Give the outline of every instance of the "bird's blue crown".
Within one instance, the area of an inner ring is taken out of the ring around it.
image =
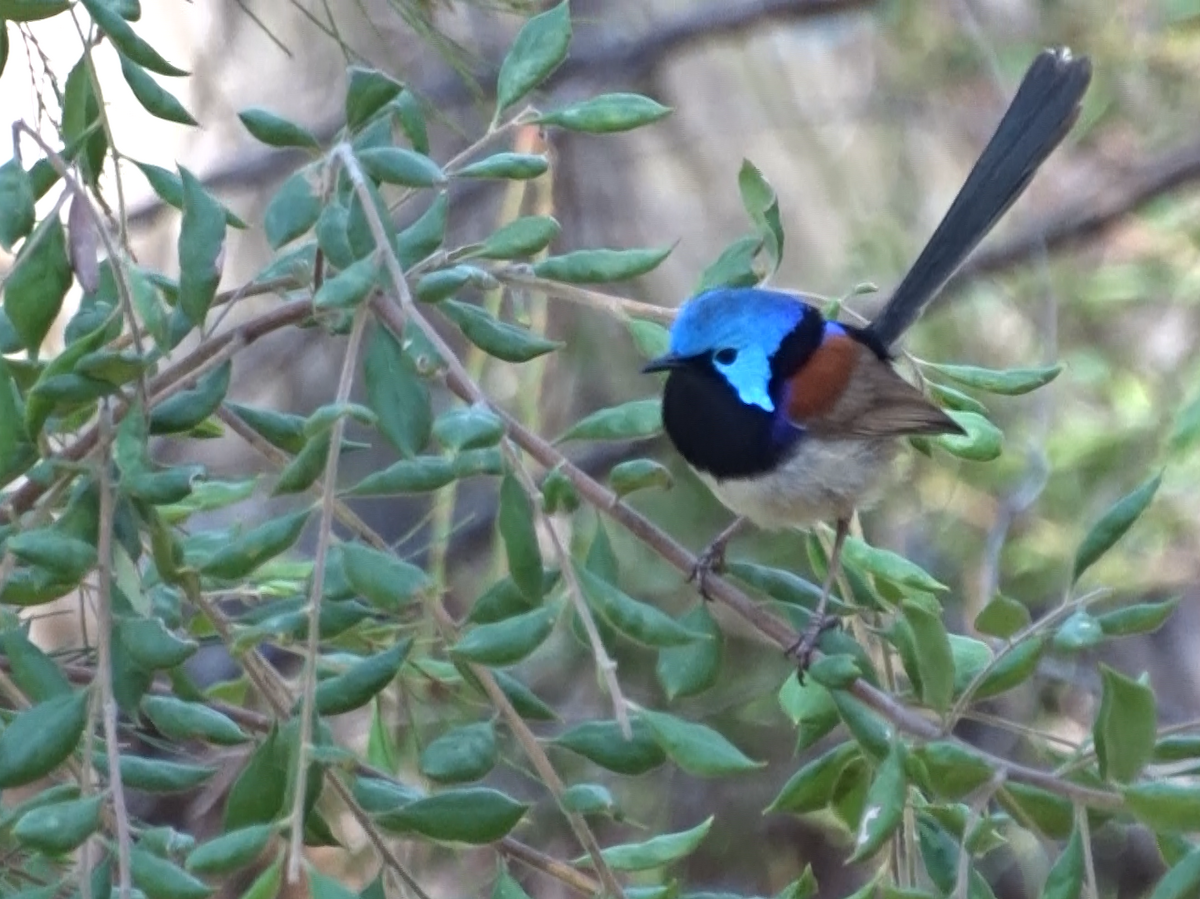
[[[724,376],[744,403],[757,406],[769,412],[776,410],[768,389],[772,376],[771,359],[785,338],[808,316],[820,317],[820,311],[791,294],[756,288],[722,288],[704,292],[685,303],[673,324],[670,334],[670,353],[679,357],[692,357],[712,353],[714,368]]]

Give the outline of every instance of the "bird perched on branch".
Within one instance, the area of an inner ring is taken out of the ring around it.
[[[824,624],[824,614],[852,514],[873,499],[902,436],[961,433],[960,426],[892,367],[892,347],[1026,187],[1037,170],[1073,126],[1092,73],[1089,60],[1059,49],[1042,51],[1032,63],[1000,123],[937,229],[878,316],[865,327],[826,320],[818,309],[787,293],[755,288],[709,290],[684,304],[670,331],[669,351],[645,366],[647,372],[668,371],[662,402],[663,425],[674,446],[737,519],[702,552],[696,573],[701,577],[722,564],[725,544],[747,520],[761,528],[806,527],[823,520],[836,522],[836,534],[821,598],[801,639],[790,649],[804,668]]]

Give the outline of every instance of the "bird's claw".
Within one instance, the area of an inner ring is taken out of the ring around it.
[[[707,590],[707,577],[711,574],[720,574],[725,568],[725,544],[715,541],[700,553],[688,577],[689,582],[695,581],[699,592],[705,600],[710,599]]]
[[[812,661],[812,656],[816,649],[821,636],[827,631],[839,627],[839,619],[834,616],[814,616],[810,620],[805,630],[798,640],[785,651],[785,655],[796,662],[798,680],[803,683],[805,673]]]

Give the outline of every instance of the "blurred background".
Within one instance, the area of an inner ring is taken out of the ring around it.
[[[1093,575],[1123,597],[1185,595],[1167,631],[1105,651],[1110,662],[1133,674],[1149,670],[1165,725],[1197,717],[1197,521],[1195,445],[1200,439],[1200,357],[1197,352],[1200,239],[1200,3],[1186,0],[574,0],[572,56],[535,101],[546,108],[601,92],[636,90],[675,108],[665,121],[629,135],[552,135],[553,174],[514,194],[498,184],[459,191],[451,196],[451,245],[480,237],[521,211],[553,214],[564,226],[555,249],[673,245],[674,253],[655,273],[613,292],[668,307],[682,302],[723,247],[748,230],[736,184],[742,158],[754,161],[777,191],[786,235],[784,262],[773,283],[832,298],[872,281],[885,296],[923,245],[988,137],[1030,59],[1043,46],[1065,44],[1093,59],[1095,75],[1079,124],[1030,189],[908,340],[907,349],[924,359],[1002,367],[1066,364],[1057,382],[1027,397],[989,400],[989,412],[1006,433],[1005,454],[989,465],[906,453],[885,499],[862,523],[871,542],[905,553],[951,586],[952,629],[961,631],[997,589],[1040,611],[1062,600],[1078,539],[1107,506],[1161,467],[1167,474],[1156,505]],[[146,3],[138,31],[192,76],[169,85],[203,127],[189,130],[149,118],[127,92],[109,47],[98,52],[116,147],[137,161],[191,168],[244,220],[257,224],[271,195],[300,159],[255,144],[236,119],[237,110],[261,105],[331,138],[340,124],[346,64],[361,61],[402,78],[427,101],[434,157],[444,161],[487,127],[495,68],[524,17],[541,6],[520,0],[358,1]],[[630,817],[676,831],[717,812],[714,829],[683,875],[690,886],[770,895],[812,862],[826,896],[845,895],[860,876],[840,863],[849,837],[827,823],[760,814],[799,761],[774,694],[788,672],[784,659],[722,617],[728,634],[722,683],[675,710],[713,724],[770,767],[737,783],[697,781],[681,773],[620,779],[612,786]],[[494,363],[483,374],[488,393],[524,413],[548,437],[593,409],[656,392],[624,327],[599,313],[551,302],[546,329],[568,346],[535,374]],[[343,343],[312,330],[284,332],[252,348],[236,369],[231,399],[303,413],[331,399]],[[597,473],[634,454],[654,453],[674,469],[675,487],[634,501],[688,545],[699,549],[728,519],[662,442],[648,446],[570,446],[572,456]],[[1094,659],[1067,656],[1048,661],[1036,686],[1005,700],[997,714],[1076,737],[1091,725]],[[79,55],[78,35],[60,15],[31,42],[14,37],[0,89],[0,119],[38,121],[48,72],[64,73]],[[492,484],[461,491],[446,551],[458,614],[495,574]],[[567,635],[557,651],[539,653],[526,681],[558,710],[594,716],[605,704],[587,651]],[[151,267],[171,266],[179,222],[131,165],[121,173],[135,251]],[[698,601],[678,576],[613,527],[609,530],[627,589],[679,613]],[[360,509],[373,526],[421,560],[429,551],[428,508],[420,503],[373,502]],[[997,896],[1024,897],[1045,872],[1035,847],[1015,845],[992,857]],[[1096,858],[1125,896],[1157,871],[1154,847],[1119,844]],[[229,233],[224,287],[245,283],[273,259],[260,229]],[[262,460],[233,438],[170,447],[225,473],[262,469]],[[806,572],[802,536],[749,534],[730,551]],[[661,705],[651,655],[617,649],[620,680],[632,700]],[[212,801],[140,812],[202,833]],[[1022,755],[1019,737],[981,723],[969,735],[1002,754]],[[475,892],[461,867],[426,887],[447,897]],[[348,479],[392,461],[382,448],[351,457]],[[569,520],[580,546],[592,540],[597,519],[584,511]],[[530,841],[564,858],[575,854],[567,835]],[[848,305],[868,315],[880,298],[864,293]],[[271,302],[248,299],[226,322]],[[566,776],[578,759],[560,755]]]

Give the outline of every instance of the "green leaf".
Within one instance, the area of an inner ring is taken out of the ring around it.
[[[504,152],[497,153],[464,167],[456,173],[458,177],[486,179],[527,180],[539,177],[549,169],[549,162],[544,155]]]
[[[198,426],[217,410],[229,389],[232,363],[228,360],[201,377],[193,388],[178,392],[153,408],[150,413],[149,432],[153,435],[180,433],[190,431]]]
[[[53,697],[15,715],[4,730],[0,732],[0,789],[19,786],[32,782],[52,772],[74,752],[86,723],[87,693],[81,691]]]
[[[1200,889],[1200,847],[1190,851],[1171,867],[1158,883],[1147,899],[1189,899],[1197,894],[1197,890]]]
[[[1084,871],[1084,854],[1081,834],[1077,825],[1073,830],[1067,844],[1049,871],[1041,893],[1042,899],[1079,899],[1082,890]]]
[[[180,176],[174,172],[155,165],[129,159],[144,175],[153,191],[164,203],[179,210],[183,210],[183,188]],[[227,224],[235,228],[246,229],[246,224],[229,210],[222,206],[223,213]]]
[[[35,224],[35,214],[33,189],[29,176],[19,162],[13,159],[0,166],[0,247],[7,251],[11,251],[18,240],[30,234]]]
[[[1032,637],[1016,645],[994,665],[978,686],[974,694],[976,701],[1001,694],[1023,683],[1033,675],[1047,643],[1042,637]]]
[[[432,588],[432,582],[427,574],[420,568],[397,558],[392,555],[358,543],[346,543],[342,545],[343,566],[347,579],[356,592],[376,607],[393,613],[414,600],[416,596]]]
[[[235,413],[252,429],[272,445],[290,454],[296,454],[302,450],[306,442],[304,431],[305,418],[298,415],[282,413],[266,408],[261,409],[227,401],[226,407]]]
[[[120,618],[117,623],[117,635],[133,659],[148,670],[168,670],[182,664],[198,650],[198,643],[189,639],[181,639],[167,629],[160,618]]]
[[[1003,448],[1003,433],[987,418],[974,412],[949,410],[947,414],[967,433],[963,434],[942,434],[932,438],[935,443],[954,456],[970,461],[987,462],[999,457]]]
[[[1067,653],[1080,652],[1095,647],[1104,639],[1103,631],[1096,619],[1085,610],[1079,609],[1067,618],[1055,631],[1052,638],[1052,645],[1056,651]]]
[[[201,565],[201,572],[211,577],[229,580],[238,580],[249,574],[262,564],[289,549],[299,538],[311,511],[306,509],[299,512],[273,519],[229,540]]]
[[[674,484],[674,479],[669,469],[654,460],[648,459],[632,459],[614,466],[608,476],[609,485],[618,496],[622,497],[638,490],[650,488],[670,489]]]
[[[1181,599],[1176,597],[1162,602],[1142,603],[1100,614],[1095,619],[1106,637],[1126,636],[1136,634],[1151,633],[1157,631],[1175,611]]]
[[[596,411],[579,420],[558,438],[556,443],[572,439],[583,440],[631,440],[654,436],[662,431],[661,400],[655,398],[631,401]]]
[[[764,240],[761,235],[756,234],[742,237],[730,244],[713,263],[704,270],[697,284],[696,294],[720,287],[753,287],[761,281],[761,275],[756,269],[754,264],[758,254],[764,248]]]
[[[784,236],[776,193],[759,170],[748,160],[744,159],[738,177],[739,191],[741,195],[743,206],[762,240],[769,264],[768,276],[777,270],[781,261],[784,244]]]
[[[168,738],[179,741],[199,739],[223,746],[239,745],[250,739],[235,722],[220,712],[201,703],[184,701],[171,696],[145,696],[141,703],[141,709],[160,732]]]
[[[277,249],[305,234],[317,223],[321,213],[321,204],[310,178],[310,173],[306,168],[291,175],[278,189],[270,200],[264,213],[264,229],[268,242],[273,249]],[[358,255],[367,256],[367,251]]]
[[[657,678],[669,700],[700,694],[714,685],[720,672],[721,654],[721,632],[705,604],[694,608],[679,620],[680,625],[693,632],[707,635],[707,640],[699,640],[680,646],[668,646],[659,650],[656,672]]]
[[[412,90],[405,89],[390,104],[395,116],[412,148],[418,152],[428,155],[430,151],[425,115],[421,100]]]
[[[0,18],[15,22],[30,22],[52,17],[70,8],[70,3],[65,0],[3,0],[0,4]],[[0,64],[0,72],[4,68]]]
[[[543,126],[554,126],[573,131],[598,134],[628,131],[656,122],[670,113],[672,109],[642,95],[629,93],[611,93],[593,97],[541,115],[536,121]]]
[[[65,234],[60,220],[56,216],[47,220],[25,243],[4,283],[4,310],[23,346],[35,357],[59,312],[73,278],[67,254]]]
[[[199,125],[177,98],[163,87],[142,67],[123,54],[118,54],[123,75],[135,98],[152,115],[162,120],[190,126]]]
[[[52,698],[69,694],[71,690],[70,683],[57,664],[29,639],[25,627],[16,627],[0,633],[0,650],[8,660],[10,676],[23,693],[34,703],[40,703]]]
[[[497,522],[499,531],[504,543],[509,575],[529,600],[536,602],[541,599],[542,577],[542,562],[534,520],[532,504],[524,489],[510,472],[501,481]]]
[[[47,569],[59,580],[66,583],[78,583],[96,564],[97,554],[94,546],[84,541],[67,536],[53,528],[39,528],[14,534],[6,541],[6,547],[21,561]]]
[[[912,756],[926,769],[930,791],[936,796],[951,800],[957,800],[966,797],[992,778],[995,772],[978,754],[952,740],[937,740],[924,744],[913,751]]]
[[[980,633],[1003,639],[1008,639],[1028,627],[1031,622],[1030,612],[1024,604],[998,593],[980,612],[974,623],[975,629]]]
[[[189,73],[170,64],[148,43],[139,37],[122,17],[106,0],[82,0],[82,3],[97,26],[112,42],[119,51],[137,64],[158,74],[172,77],[183,76]]]
[[[504,434],[504,422],[493,412],[481,404],[467,407],[455,407],[440,415],[433,424],[432,433],[435,441],[445,449],[458,453],[469,450],[494,446],[501,440]]]
[[[631,737],[626,740],[617,721],[588,721],[570,728],[551,741],[555,745],[565,748],[608,770],[624,775],[635,776],[643,774],[663,764],[667,757],[649,724],[639,715],[630,719]]]
[[[528,20],[517,35],[501,66],[497,81],[495,122],[505,109],[522,98],[539,85],[561,64],[566,57],[572,34],[568,1],[564,0],[560,4]]]
[[[263,741],[250,756],[245,766],[230,789],[226,800],[223,821],[225,831],[231,831],[250,825],[273,821],[282,809],[289,784],[287,764],[287,747],[283,744],[278,730],[274,726]]]
[[[857,569],[898,586],[911,588],[929,593],[945,592],[948,588],[931,576],[919,566],[898,554],[884,549],[873,547],[857,537],[849,537],[845,542],[843,550],[843,560],[846,565]]]
[[[437,270],[421,277],[414,291],[416,298],[422,303],[437,303],[455,295],[468,285],[484,287],[485,282],[496,282],[492,276],[480,269],[465,265],[457,265],[450,268]]]
[[[397,674],[411,647],[411,640],[405,639],[388,649],[359,661],[340,674],[319,681],[315,694],[315,707],[320,715],[336,715],[351,711],[362,707],[390,684]]]
[[[180,167],[183,215],[177,245],[180,270],[178,305],[193,325],[202,325],[220,281],[225,238],[226,221],[224,209],[189,171]]]
[[[345,102],[345,116],[348,129],[353,133],[400,94],[403,85],[380,71],[351,65],[348,70],[348,84]]]
[[[669,247],[658,249],[602,249],[580,250],[558,256],[552,256],[533,264],[533,273],[538,277],[568,283],[604,283],[628,280],[647,273],[655,268],[665,260],[673,248]]]
[[[130,855],[130,869],[134,884],[144,892],[148,899],[206,899],[214,889],[169,861],[144,849],[135,847]]]
[[[1109,508],[1083,539],[1076,553],[1073,575],[1073,581],[1077,581],[1081,575],[1113,546],[1142,514],[1151,502],[1161,483],[1161,473],[1148,480]]]
[[[1165,780],[1154,780],[1128,785],[1122,789],[1122,795],[1129,811],[1156,833],[1185,833],[1200,829],[1200,785],[1175,783]]]
[[[224,833],[199,845],[189,853],[185,865],[188,871],[203,874],[225,874],[246,867],[259,857],[277,828],[271,824],[257,824]]]
[[[446,176],[439,166],[425,155],[403,148],[386,146],[359,150],[356,155],[365,172],[376,181],[416,188],[429,188],[445,183]]]
[[[498,760],[498,753],[495,732],[491,722],[481,722],[451,729],[428,744],[421,752],[419,758],[419,769],[425,777],[442,784],[459,783],[479,780],[492,770]]]
[[[561,230],[560,224],[551,216],[524,216],[507,223],[488,236],[479,249],[470,255],[481,258],[504,260],[532,256],[544,249],[557,237]],[[0,185],[0,199],[4,188]],[[0,222],[0,230],[4,226]]]
[[[637,319],[631,319],[627,321],[627,326],[640,354],[645,358],[650,359],[656,358],[668,351],[670,340],[669,331],[659,323]]]
[[[452,482],[457,476],[454,465],[450,460],[435,456],[421,456],[397,462],[387,468],[369,475],[348,491],[351,496],[383,496],[407,493],[424,493],[439,489]]]
[[[702,777],[716,777],[749,771],[762,767],[765,763],[751,760],[719,733],[704,725],[686,721],[666,713],[644,710],[637,717],[646,722],[659,745],[671,760],[689,774]]]
[[[154,794],[182,792],[195,789],[217,772],[216,768],[122,754],[119,760],[119,766],[123,783],[127,787]],[[95,762],[101,770],[107,770],[107,761],[101,757]]]
[[[915,597],[906,599],[901,606],[902,612],[913,633],[921,684],[921,695],[926,704],[938,712],[943,712],[949,708],[953,698],[955,670],[952,652],[947,632],[942,620],[940,607],[933,600],[919,601],[928,595],[919,594]]]
[[[543,643],[553,629],[557,611],[550,607],[539,607],[529,612],[513,616],[494,623],[477,625],[469,629],[451,649],[452,656],[490,666],[514,664],[529,655]]]
[[[635,600],[615,586],[583,566],[575,565],[576,573],[588,604],[609,624],[642,645],[657,648],[686,645],[699,640],[706,641],[710,639],[704,634],[691,630],[655,607]]]
[[[848,861],[856,862],[874,855],[893,834],[902,821],[907,795],[907,779],[905,771],[906,752],[903,742],[895,739],[886,757],[878,768],[868,790],[859,825],[854,849]]]
[[[1053,381],[1064,370],[1061,364],[1046,367],[1023,369],[995,370],[973,366],[923,363],[922,369],[935,372],[963,386],[995,394],[1013,396],[1028,393]]]
[[[1051,839],[1065,839],[1073,829],[1074,811],[1069,800],[1057,794],[1019,782],[1009,781],[996,795],[997,801],[1019,821],[1029,821]]]
[[[250,134],[260,142],[268,146],[282,148],[294,147],[304,149],[319,150],[319,144],[314,135],[305,128],[291,121],[259,107],[251,107],[237,113],[239,119]]]
[[[521,363],[553,351],[564,345],[560,342],[547,339],[524,328],[498,320],[482,308],[452,300],[446,300],[437,307],[459,328],[467,339],[488,354],[507,362]]]
[[[450,790],[417,800],[378,817],[377,822],[386,829],[402,832],[414,832],[430,839],[480,845],[493,842],[505,836],[521,820],[529,806],[521,803],[494,789],[478,787],[468,787]]]
[[[860,700],[845,690],[831,690],[829,694],[841,718],[856,741],[871,758],[878,760],[885,758],[889,752],[893,741],[893,728]]]
[[[436,251],[442,244],[446,229],[449,205],[446,191],[441,191],[426,211],[412,224],[399,233],[395,242],[397,256],[403,270],[407,270]]]
[[[587,783],[573,785],[563,792],[562,803],[567,810],[586,815],[606,815],[620,819],[620,814],[616,806],[616,802],[610,791],[604,785]]]
[[[379,264],[373,255],[362,259],[334,275],[325,279],[314,295],[312,300],[314,308],[335,310],[354,309],[367,298],[377,283]]]
[[[861,757],[861,752],[856,743],[847,741],[839,744],[805,765],[793,774],[767,808],[766,812],[788,812],[796,814],[806,814],[824,809],[831,801],[842,773],[851,762]]]
[[[956,389],[927,380],[925,386],[931,398],[940,405],[950,409],[971,412],[987,417],[989,413],[986,406],[974,398]]]
[[[85,55],[72,67],[63,90],[62,107],[62,135],[66,145],[64,155],[77,157],[84,184],[97,188],[108,150],[107,131],[102,125],[100,105],[92,79],[91,68]],[[42,160],[28,170],[34,185],[34,196],[39,199],[58,179],[58,173],[48,161]],[[37,171],[44,164],[43,175]]]
[[[32,809],[20,817],[12,832],[17,841],[26,847],[46,854],[57,855],[72,851],[99,829],[102,796],[93,796],[76,800],[39,806]]]
[[[379,418],[378,429],[403,456],[414,456],[427,444],[432,424],[432,414],[428,389],[412,361],[389,330],[377,325],[372,330],[363,360],[363,370],[368,404]]]
[[[621,871],[642,871],[665,866],[685,857],[695,851],[708,833],[714,818],[711,816],[695,827],[685,831],[657,835],[639,843],[620,844],[603,849],[601,855],[610,868]],[[576,860],[576,864],[590,864],[589,856],[583,856]]]
[[[1100,776],[1108,780],[1123,782],[1131,781],[1151,758],[1156,737],[1157,721],[1155,694],[1144,681],[1131,679],[1103,663],[1099,665],[1102,684],[1102,697],[1093,726],[1093,736]]]

